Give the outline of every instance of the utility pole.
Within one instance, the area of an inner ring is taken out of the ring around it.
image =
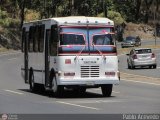
[[[43,15],[45,19],[46,17],[46,0],[44,0],[44,8]]]
[[[73,15],[75,15],[74,6],[74,0],[69,0],[70,13],[71,17]]]
[[[154,32],[155,34],[154,33],[155,37],[155,47],[156,45],[156,38],[157,34],[156,27],[156,4],[154,0],[154,7],[153,5],[154,9],[154,25],[155,29]]]
[[[20,9],[21,7],[21,12],[20,16],[21,16],[20,29],[22,28],[25,17],[24,19],[25,15],[24,11],[25,9],[26,0],[22,0],[21,2]]]
[[[104,8],[103,12],[104,10],[104,16],[107,17],[108,15],[108,10],[106,9],[108,9],[106,1],[104,0],[103,10]]]

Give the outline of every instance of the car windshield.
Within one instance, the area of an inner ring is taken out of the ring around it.
[[[150,49],[142,49],[138,50],[134,50],[136,51],[136,54],[141,54],[152,53],[152,50]]]
[[[136,40],[135,37],[126,37],[125,41],[135,41]]]
[[[79,34],[61,34],[60,37],[60,45],[85,45],[85,43],[84,36]]]
[[[93,38],[93,44],[96,45],[113,45],[113,40],[111,34],[104,34],[100,35],[94,35]]]

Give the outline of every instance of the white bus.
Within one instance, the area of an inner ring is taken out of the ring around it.
[[[47,90],[53,90],[56,95],[62,95],[64,90],[69,88],[75,90],[79,93],[84,93],[87,88],[96,88],[101,87],[102,92],[103,96],[111,96],[113,84],[119,84],[120,78],[120,74],[118,68],[118,59],[117,55],[116,42],[114,38],[114,22],[106,18],[93,17],[75,16],[69,17],[62,17],[52,18],[25,23],[23,24],[22,41],[22,52],[24,55],[24,62],[21,67],[21,73],[25,81],[25,83],[29,83],[31,91],[35,91],[43,87]]]

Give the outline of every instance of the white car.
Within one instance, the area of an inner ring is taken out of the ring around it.
[[[153,68],[156,69],[157,65],[156,61],[156,57],[155,55],[150,48],[139,48],[135,49],[132,49],[128,55],[127,53],[128,57],[127,59],[128,69],[135,69],[133,68],[137,67],[149,66],[149,68]]]

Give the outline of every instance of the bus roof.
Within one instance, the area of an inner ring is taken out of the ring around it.
[[[111,20],[107,18],[97,17],[93,17],[77,16],[70,16],[68,17],[58,17],[45,19],[33,21],[24,23],[24,24],[28,24],[33,23],[47,21],[51,21],[51,23],[54,22],[52,23],[57,23],[59,25],[79,25],[77,24],[82,25],[106,25],[113,26],[114,24],[115,23]]]
[[[53,19],[58,22],[58,23],[63,25],[64,24],[90,24],[88,25],[93,24],[99,24],[110,25],[114,25],[113,21],[107,18],[97,17],[92,17],[78,16],[72,16],[68,17],[64,17],[56,18],[51,18]]]

